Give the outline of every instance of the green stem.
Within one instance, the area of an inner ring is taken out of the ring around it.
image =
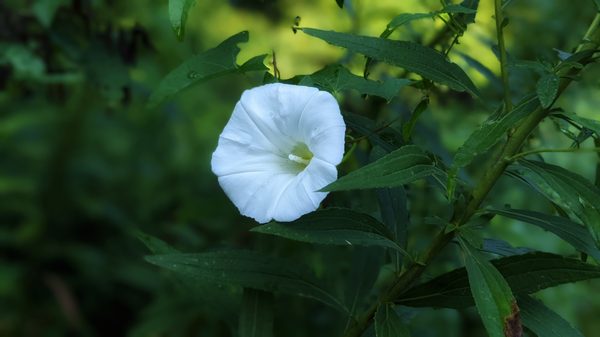
[[[512,162],[520,158],[528,156],[533,154],[544,153],[557,153],[580,152],[600,152],[600,147],[596,148],[546,148],[527,151],[522,152],[515,155],[506,159],[507,161]]]
[[[531,133],[548,113],[548,110],[539,107],[517,126],[513,133],[508,137],[504,146],[499,148],[493,156],[496,160],[491,161],[491,165],[483,171],[486,173],[471,194],[464,212],[460,213],[455,213],[450,224],[457,228],[467,223],[476,212],[483,201],[509,164],[506,158],[510,158],[517,154],[523,144]],[[426,268],[431,262],[455,236],[457,232],[441,230],[434,238],[430,246],[417,261],[419,262],[411,264],[379,298],[377,302],[373,303],[364,313],[356,317],[354,324],[345,332],[344,337],[360,337],[370,324],[379,304],[394,301],[405,291],[409,289],[419,278]],[[600,43],[600,13],[598,13],[576,51],[596,49]],[[561,94],[572,81],[572,76],[562,78],[557,96]],[[568,75],[576,75],[581,69],[569,69],[565,71]],[[590,60],[584,60],[582,64],[587,64]]]
[[[512,102],[510,96],[510,91],[508,70],[507,61],[507,55],[504,41],[503,30],[503,26],[502,26],[504,18],[502,6],[502,0],[494,0],[495,4],[495,17],[497,37],[500,57],[501,76],[504,90],[504,96],[505,114],[512,110]]]

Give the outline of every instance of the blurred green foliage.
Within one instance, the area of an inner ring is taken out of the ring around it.
[[[235,336],[242,299],[241,290],[182,282],[144,261],[147,250],[138,238],[137,229],[160,237],[181,251],[198,252],[223,247],[256,248],[303,262],[336,291],[343,292],[342,282],[352,282],[371,266],[365,252],[372,251],[375,260],[381,257],[377,249],[319,247],[259,236],[247,231],[255,225],[250,219],[242,218],[220,190],[208,164],[220,132],[242,90],[262,84],[262,73],[235,74],[193,86],[159,107],[147,108],[148,98],[168,72],[187,59],[246,29],[250,32],[250,43],[242,44],[238,64],[254,56],[275,51],[282,78],[313,73],[340,57],[352,72],[360,75],[365,60],[300,33],[291,32],[295,16],[301,16],[302,26],[378,36],[396,14],[439,10],[439,1],[346,0],[343,10],[332,0],[197,1],[190,10],[182,42],[172,30],[167,1],[56,0],[0,1],[0,336]],[[575,46],[595,11],[593,2],[551,1],[513,1],[507,9],[506,39],[511,60],[511,86],[520,92],[533,92],[541,73],[519,60],[557,61],[557,50]],[[486,118],[486,112],[466,94],[446,92],[430,97],[431,103],[413,129],[415,143],[432,150],[446,162],[478,124]],[[490,3],[482,1],[476,19],[449,57],[464,68],[486,96],[495,99],[482,105],[493,106],[502,100],[497,78],[499,70],[493,47],[495,34]],[[332,336],[344,324],[333,310],[312,302],[283,295],[274,300],[276,336]],[[600,332],[600,283],[586,282],[543,291],[541,295],[545,302],[591,337]],[[483,328],[473,308],[460,316],[453,310],[414,309],[399,313],[410,320],[413,336],[484,336]],[[366,116],[380,123],[407,116],[423,98],[419,89],[409,88],[387,106],[384,99],[340,92],[343,109]],[[547,232],[504,219],[494,218],[489,232],[515,245],[574,255],[573,249]],[[417,233],[412,249],[420,249],[437,228],[418,214],[448,214],[440,193],[417,185],[411,192],[412,227]],[[584,116],[598,118],[600,70],[594,66],[558,102]],[[547,211],[552,206],[510,178],[503,178],[495,189],[493,201],[508,202],[514,207]],[[596,154],[544,154],[546,161],[563,166],[594,180]],[[430,40],[444,23],[425,18],[397,29],[391,37],[420,42]],[[371,191],[354,193],[344,192],[328,204],[351,207],[373,215],[377,208]],[[572,139],[556,137],[556,128],[570,128],[547,120],[530,142],[547,147],[568,148]],[[368,160],[368,149],[362,146],[342,170],[347,171]],[[371,75],[377,79],[389,68],[374,64]],[[441,257],[448,270],[456,266],[454,259]],[[384,283],[389,276],[383,271],[375,282]],[[428,278],[442,270],[428,270]],[[264,62],[273,68],[270,57]]]

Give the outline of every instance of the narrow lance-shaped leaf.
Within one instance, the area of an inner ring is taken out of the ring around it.
[[[578,330],[574,328],[562,317],[547,307],[541,302],[526,295],[518,296],[517,300],[521,311],[521,315],[524,325],[532,331],[538,336],[542,337],[585,337]]]
[[[558,255],[539,252],[506,257],[490,261],[507,281],[514,294],[531,294],[543,289],[563,284],[592,279],[600,278],[600,267],[583,262],[577,259],[567,258]],[[469,307],[474,304],[470,291],[468,279],[465,268],[460,268],[444,274],[411,289],[402,295],[398,302],[403,305],[418,307],[443,307],[460,309]]]
[[[538,95],[540,101],[543,108],[547,108],[551,106],[555,99],[558,92],[559,86],[559,77],[555,74],[546,74],[539,79],[536,86],[536,91]]]
[[[310,213],[301,217],[300,219],[287,223],[280,223],[274,222],[253,228],[252,231],[267,234],[278,236],[293,240],[318,244],[345,245],[380,246],[391,248],[400,251],[404,254],[404,250],[394,241],[392,233],[382,224],[370,216],[365,214],[356,212],[349,209],[334,208],[324,210]]]
[[[441,54],[435,50],[413,42],[388,40],[383,38],[370,37],[308,28],[302,28],[304,33],[321,39],[331,44],[345,48],[352,52],[360,53],[368,57],[394,65],[416,73],[435,82],[444,84],[457,91],[467,91],[474,95],[479,96],[479,92],[473,83],[459,66],[450,62]]]
[[[474,247],[467,241],[460,238],[460,243],[465,255],[465,262],[470,288],[477,308],[484,325],[490,337],[522,337],[522,328],[519,313],[519,308],[508,284],[498,270]]]
[[[443,171],[433,165],[432,161],[419,147],[412,145],[406,145],[394,151],[373,163],[367,165],[350,173],[327,186],[322,190],[327,191],[333,191],[390,187],[395,187],[434,175],[444,175]]]
[[[236,64],[236,58],[240,50],[237,44],[247,42],[249,37],[248,32],[244,31],[232,36],[214,48],[199,54],[186,61],[173,70],[159,83],[158,87],[151,95],[148,104],[154,106],[171,97],[186,88],[192,85],[208,79],[236,72],[259,71],[267,69],[262,61],[267,55],[257,56],[249,60],[244,64],[240,66]]]
[[[263,255],[252,251],[231,250],[193,254],[172,254],[147,256],[146,260],[151,263],[171,270],[179,274],[186,280],[194,280],[219,284],[227,284],[271,292],[280,292],[314,299],[339,310],[344,313],[349,312],[341,301],[332,295],[322,287],[312,273],[296,263],[282,259]]]
[[[173,29],[178,39],[182,41],[185,31],[185,25],[187,21],[188,12],[191,7],[195,2],[195,0],[169,0],[169,16],[171,23]]]
[[[563,112],[556,114],[570,120],[576,123],[587,129],[591,130],[599,136],[600,136],[600,121],[582,117],[573,113]]]
[[[597,245],[600,243],[600,189],[581,176],[575,173],[558,166],[538,161],[520,160],[518,165],[511,166],[511,172],[524,180],[532,186],[547,198],[561,207],[571,216],[579,218],[591,233]]]
[[[367,138],[373,146],[379,146],[388,153],[397,149],[402,143],[402,138],[401,134],[392,128],[388,127],[378,127],[373,120],[370,119],[357,114],[349,113],[345,113],[343,116],[347,127]],[[392,137],[384,137],[384,133],[392,134]]]
[[[478,155],[483,153],[500,141],[509,129],[513,127],[523,118],[540,106],[536,96],[530,95],[525,98],[511,111],[506,114],[501,118],[496,120],[495,115],[486,121],[468,137],[464,144],[460,147],[455,155],[449,174],[448,189],[448,195],[452,199],[456,183],[456,177],[459,169],[469,164]]]
[[[401,88],[411,83],[413,81],[406,79],[389,78],[381,82],[364,79],[364,78],[353,74],[345,68],[338,65],[328,66],[321,70],[305,77],[297,84],[301,85],[314,86],[333,93],[337,93],[346,90],[354,90],[362,94],[381,97],[385,99],[389,102],[397,95]]]
[[[379,306],[375,314],[375,327],[376,337],[409,337],[410,333],[408,329],[396,312],[394,311],[393,304],[388,303],[384,303]]]
[[[165,254],[180,253],[180,251],[169,245],[165,242],[157,238],[147,234],[140,231],[135,231],[134,234],[153,254]]]
[[[514,209],[488,209],[489,212],[521,221],[535,225],[556,235],[570,244],[579,251],[591,256],[598,261],[600,261],[600,251],[591,236],[589,231],[582,225],[564,217],[551,215],[533,211]]]
[[[246,288],[244,290],[242,302],[242,308],[239,321],[239,337],[273,337],[273,323],[274,317],[273,306],[273,294],[259,290],[257,290]]]

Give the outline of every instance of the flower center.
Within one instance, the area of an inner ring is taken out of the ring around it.
[[[291,152],[288,156],[288,159],[299,165],[300,169],[304,169],[310,162],[313,156],[313,154],[309,149],[304,143],[299,143],[293,148]]]

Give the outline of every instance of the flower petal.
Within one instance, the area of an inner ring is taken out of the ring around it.
[[[337,165],[341,162],[344,152],[345,128],[345,124],[341,115],[337,102],[333,96],[327,92],[319,91],[317,95],[309,101],[300,118],[298,127],[303,134],[303,138],[313,155],[333,165]]]

